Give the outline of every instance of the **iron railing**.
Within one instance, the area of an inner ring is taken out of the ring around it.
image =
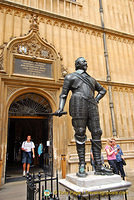
[[[58,178],[58,173],[56,173],[56,177],[51,176],[47,174],[40,175],[42,174],[39,171],[38,175],[35,175],[34,173],[27,176],[27,200],[41,200],[50,199],[59,200],[59,195]]]

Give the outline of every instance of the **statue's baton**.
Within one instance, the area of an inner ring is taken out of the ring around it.
[[[52,113],[45,113],[42,115],[47,116],[59,116],[59,117],[63,115],[66,115],[68,113],[66,112],[61,112],[59,113],[56,112]]]
[[[68,113],[66,112],[62,112],[58,113],[57,112],[50,114],[54,116],[59,116],[59,117],[63,115],[66,115]]]

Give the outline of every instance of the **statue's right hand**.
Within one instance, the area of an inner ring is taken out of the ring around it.
[[[62,110],[58,109],[60,110],[55,111],[55,116],[57,116],[61,117],[62,115]]]

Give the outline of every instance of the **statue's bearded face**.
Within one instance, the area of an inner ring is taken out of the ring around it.
[[[76,69],[83,69],[85,72],[87,69],[87,61],[82,57],[81,57],[77,59],[75,65],[76,63]]]

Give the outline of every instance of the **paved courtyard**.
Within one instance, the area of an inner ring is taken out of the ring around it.
[[[26,182],[25,180],[21,180],[23,181],[11,182],[7,183],[0,188],[0,200],[26,200]],[[126,172],[127,176],[127,181],[130,181],[132,184],[133,185],[129,188],[127,196],[128,198],[128,200],[134,200],[134,171],[131,170],[131,171]],[[61,200],[65,200],[67,199],[65,195],[63,197],[61,194],[60,199]],[[60,186],[59,190],[62,191],[63,191],[63,188]]]

